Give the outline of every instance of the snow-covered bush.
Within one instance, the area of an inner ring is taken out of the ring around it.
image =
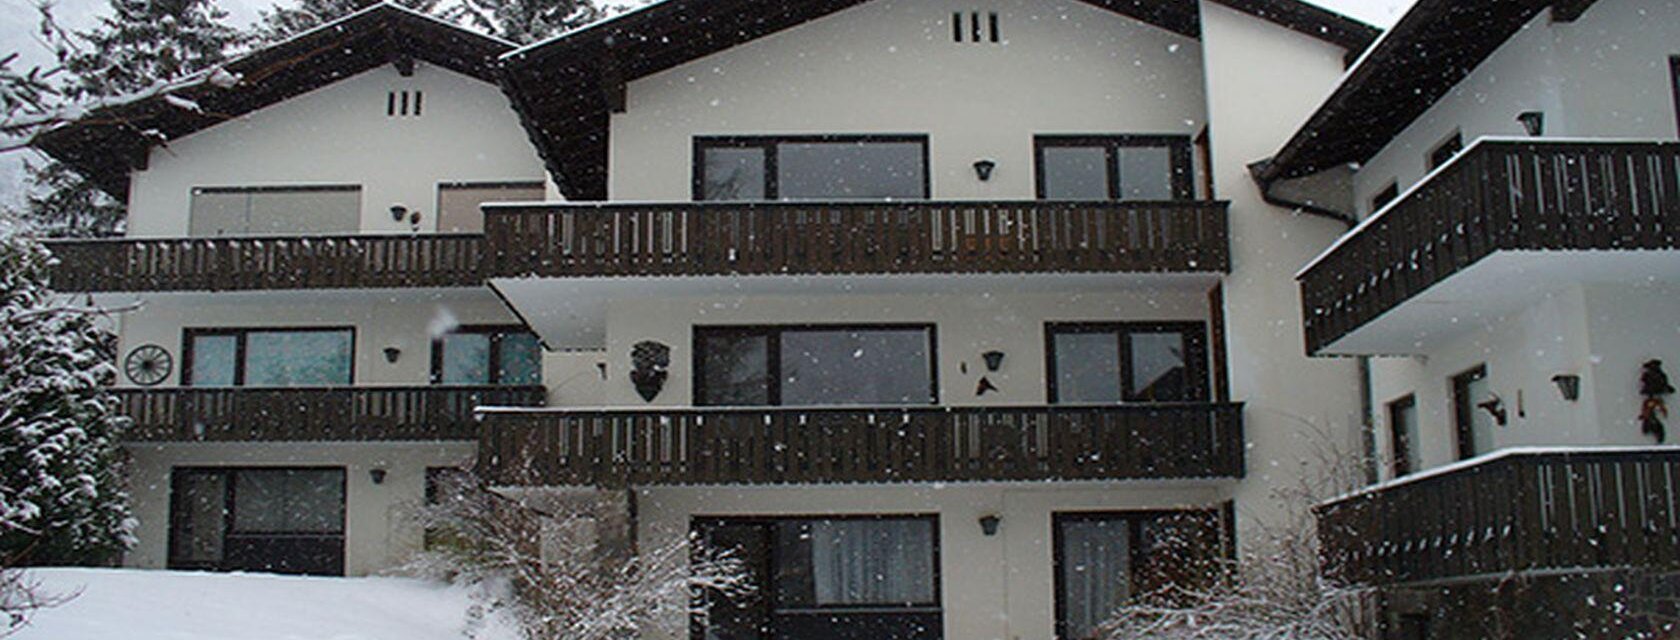
[[[697,596],[703,592],[735,597],[752,591],[744,564],[730,553],[702,547],[699,540],[641,547],[633,551],[602,542],[598,519],[577,512],[549,513],[498,494],[465,472],[446,477],[438,492],[439,500],[417,510],[419,523],[426,531],[426,548],[405,567],[411,573],[485,587],[487,608],[510,608],[530,638],[565,638],[569,640],[621,640],[640,636],[655,625],[675,620],[686,627],[691,617],[705,615]]]

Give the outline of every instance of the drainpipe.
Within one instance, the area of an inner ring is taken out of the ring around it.
[[[1324,207],[1308,202],[1291,201],[1274,195],[1272,187],[1278,179],[1270,159],[1254,162],[1248,166],[1252,178],[1257,183],[1263,201],[1274,206],[1292,209],[1310,214],[1328,218],[1342,223],[1350,229],[1357,225],[1357,220],[1349,214]]]

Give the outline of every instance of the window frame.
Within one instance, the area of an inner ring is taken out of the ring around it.
[[[1457,450],[1457,459],[1461,461],[1471,459],[1482,453],[1475,450],[1474,413],[1477,409],[1475,398],[1469,396],[1469,387],[1474,383],[1488,378],[1488,369],[1486,363],[1481,363],[1449,376],[1449,389],[1453,412],[1453,420]]]
[[[695,202],[739,203],[782,202],[779,187],[778,145],[783,144],[836,143],[915,143],[920,145],[922,168],[922,192],[918,200],[931,200],[931,177],[930,142],[928,134],[871,134],[728,135],[702,135],[693,137],[691,159],[691,199]],[[713,148],[742,149],[752,148],[761,149],[764,154],[764,197],[760,200],[705,200],[705,151]],[[826,200],[797,200],[809,202],[820,202]]]
[[[546,198],[547,184],[541,180],[490,180],[488,181],[440,181],[435,185],[433,207],[435,223],[441,227],[443,220],[445,192],[452,190],[482,189],[486,190],[497,189],[532,189],[544,192]],[[482,234],[482,226],[479,232],[468,231],[446,232],[440,233],[474,234]],[[482,201],[480,207],[485,202],[516,202],[516,200],[496,200],[492,201]],[[482,216],[482,207],[479,214]]]
[[[294,237],[308,234],[284,233],[280,234],[258,233],[251,232],[249,214],[249,202],[247,206],[247,215],[245,228],[241,233],[203,236],[193,236],[190,232],[193,225],[192,212],[194,208],[196,195],[205,194],[225,195],[230,194],[283,193],[356,193],[358,201],[352,219],[356,228],[361,226],[360,218],[366,205],[364,185],[359,183],[323,183],[319,184],[243,186],[239,185],[228,186],[224,185],[218,186],[194,185],[188,189],[188,220],[189,236],[196,238],[261,238]]]
[[[298,537],[336,539],[339,545],[340,576],[345,562],[349,514],[348,467],[331,465],[297,465],[275,466],[252,465],[238,466],[189,465],[171,467],[169,471],[169,490],[167,502],[168,520],[166,543],[166,565],[168,569],[223,571],[232,570],[227,554],[229,537]],[[235,479],[239,473],[255,471],[280,472],[308,472],[335,471],[339,473],[341,505],[339,527],[336,532],[255,531],[237,532],[234,525],[237,511],[237,491]],[[186,560],[179,557],[177,540],[181,522],[189,515],[178,502],[185,480],[191,475],[216,475],[222,477],[223,487],[221,536],[224,557],[214,563]]]
[[[1045,322],[1044,329],[1046,368],[1047,399],[1050,405],[1062,404],[1058,392],[1059,375],[1056,358],[1055,337],[1060,334],[1113,333],[1121,336],[1118,340],[1120,375],[1116,382],[1120,385],[1120,404],[1200,403],[1210,402],[1207,323],[1202,321],[1078,321],[1073,322]],[[1135,333],[1167,333],[1176,331],[1183,335],[1185,344],[1185,361],[1192,399],[1168,401],[1138,400],[1128,394],[1132,373],[1130,343],[1125,337]]]
[[[248,334],[255,333],[347,332],[350,336],[349,353],[349,379],[343,386],[354,386],[356,382],[357,332],[355,325],[333,325],[329,326],[225,327],[188,327],[182,329],[182,364],[178,386],[200,388],[248,388],[245,383]],[[228,387],[209,387],[194,384],[192,375],[193,367],[193,346],[195,338],[204,336],[233,336],[235,340],[234,382]],[[297,388],[320,387],[335,387],[341,385],[302,385]]]
[[[1047,201],[1044,153],[1047,148],[1064,147],[1102,147],[1104,151],[1108,193],[1108,197],[1100,202],[1117,202],[1128,201],[1118,197],[1122,186],[1117,162],[1119,149],[1133,147],[1163,147],[1168,150],[1172,172],[1172,202],[1195,200],[1195,164],[1192,152],[1192,137],[1188,135],[1164,134],[1036,134],[1033,138],[1033,154],[1035,189],[1035,199]],[[1139,199],[1131,202],[1147,202]]]
[[[536,336],[535,332],[521,324],[474,324],[459,326],[432,339],[430,366],[428,378],[430,384],[435,385],[456,384],[443,382],[444,352],[444,340],[446,336],[456,334],[480,334],[489,336],[489,350],[488,375],[490,379],[484,386],[506,385],[500,381],[501,363],[501,344],[506,335],[512,333],[521,333]],[[540,337],[537,344],[540,353],[543,349]],[[460,386],[479,386],[477,385],[456,385]],[[539,359],[539,377],[541,363]]]
[[[896,513],[748,516],[690,516],[690,531],[699,531],[711,526],[761,526],[770,530],[768,557],[770,561],[768,584],[758,586],[769,604],[770,613],[785,612],[797,615],[820,611],[838,613],[866,613],[878,610],[892,610],[896,612],[912,612],[935,613],[943,610],[944,594],[942,582],[942,538],[938,513],[917,512],[913,513]],[[819,521],[916,521],[927,522],[931,533],[930,548],[932,555],[930,559],[932,602],[902,603],[818,604],[795,607],[782,607],[777,574],[785,551],[776,543],[775,528],[790,523],[809,523]]]
[[[1370,203],[1370,213],[1375,213],[1382,210],[1389,205],[1399,199],[1400,192],[1397,180],[1390,180],[1387,185],[1374,194],[1371,198]]]
[[[1391,478],[1398,478],[1406,476],[1417,471],[1414,457],[1416,453],[1412,435],[1400,419],[1402,411],[1411,411],[1415,422],[1419,418],[1415,394],[1409,393],[1385,404],[1390,433],[1390,447],[1391,451],[1390,470]]]
[[[847,323],[841,324],[733,325],[696,325],[692,327],[691,342],[693,383],[691,401],[695,407],[719,407],[742,406],[773,408],[789,407],[782,402],[781,334],[793,332],[855,332],[903,330],[925,330],[928,344],[929,393],[930,401],[924,406],[937,406],[940,398],[937,324],[931,323]],[[764,405],[720,405],[701,402],[706,397],[707,377],[704,362],[705,354],[701,346],[703,335],[765,336],[766,340],[766,395],[768,403]],[[800,407],[842,408],[879,405],[794,405]],[[886,406],[921,407],[921,403]]]
[[[1439,140],[1431,149],[1427,158],[1427,171],[1433,171],[1451,162],[1465,150],[1462,131],[1455,130],[1450,134]]]
[[[1143,565],[1144,545],[1138,543],[1143,537],[1142,527],[1146,522],[1189,514],[1216,515],[1223,545],[1224,557],[1231,560],[1236,559],[1234,502],[1228,501],[1218,506],[1201,508],[1117,510],[1072,510],[1051,512],[1052,590],[1054,625],[1054,639],[1059,640],[1078,640],[1069,638],[1067,612],[1066,583],[1062,570],[1065,563],[1065,548],[1062,524],[1068,522],[1125,521],[1130,542],[1128,550],[1132,585],[1138,584],[1139,568]]]

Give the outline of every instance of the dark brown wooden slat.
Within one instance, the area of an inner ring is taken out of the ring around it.
[[[132,422],[122,437],[126,442],[437,440],[473,440],[480,435],[472,411],[477,404],[536,407],[546,403],[544,387],[439,386],[411,387],[315,388],[226,388],[114,389],[124,413]],[[411,407],[428,407],[434,410],[415,410]]]

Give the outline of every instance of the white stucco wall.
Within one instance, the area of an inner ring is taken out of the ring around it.
[[[1481,136],[1526,136],[1515,116],[1525,111],[1543,111],[1546,137],[1600,137],[1673,140],[1678,136],[1669,57],[1680,54],[1680,3],[1631,0],[1599,0],[1574,23],[1552,23],[1549,11],[1543,11],[1362,167],[1355,178],[1356,201],[1362,214],[1368,214],[1371,197],[1396,179],[1402,191],[1426,175],[1429,152],[1455,131],[1461,131],[1466,145]]]
[[[1451,376],[1485,363],[1490,391],[1502,399],[1510,417],[1506,426],[1493,428],[1488,441],[1492,447],[1582,445],[1650,445],[1655,441],[1642,434],[1637,419],[1643,398],[1638,395],[1640,367],[1647,359],[1663,359],[1671,376],[1680,357],[1680,328],[1670,318],[1680,317],[1680,285],[1661,281],[1572,283],[1559,286],[1537,302],[1518,311],[1476,326],[1418,358],[1379,358],[1374,364],[1374,394],[1379,405],[1380,443],[1386,475],[1391,458],[1390,425],[1386,404],[1412,393],[1417,400],[1419,439],[1414,471],[1455,462],[1457,453],[1450,385]],[[1565,402],[1551,378],[1561,373],[1581,376],[1579,400]]]
[[[127,234],[134,237],[187,236],[191,189],[198,187],[361,185],[361,231],[371,233],[410,232],[410,223],[393,221],[389,208],[395,203],[422,212],[421,230],[436,229],[437,185],[442,182],[547,181],[547,175],[505,97],[494,85],[420,61],[411,77],[403,77],[388,64],[153,148],[146,169],[132,173]],[[423,91],[423,115],[416,117],[387,117],[387,93],[394,90]]]
[[[1033,134],[1061,133],[1194,135],[1206,124],[1200,54],[1196,41],[1074,0],[1005,0],[982,7],[945,0],[876,0],[629,83],[626,113],[611,116],[609,194],[615,200],[690,201],[692,138],[697,135],[800,133],[823,134],[878,133],[928,134],[932,196],[939,199],[1033,199]],[[998,11],[1002,43],[953,42],[949,23],[952,11]],[[975,178],[972,162],[992,159],[998,164],[990,182]]]
[[[678,487],[637,489],[638,537],[644,548],[659,548],[687,535],[692,517],[741,515],[910,514],[938,516],[939,572],[944,638],[955,640],[1049,640],[1055,637],[1051,518],[1057,512],[1216,508],[1229,496],[1220,484],[1142,483],[981,484],[769,487],[743,488]],[[675,640],[688,636],[680,603],[673,603],[676,614],[646,636],[653,640]],[[984,536],[977,520],[987,514],[1001,517],[997,536]]]
[[[175,366],[164,386],[178,385],[182,368],[183,328],[232,328],[350,326],[355,328],[353,374],[356,385],[425,385],[430,377],[432,327],[454,324],[518,324],[518,320],[487,290],[426,291],[367,291],[226,292],[213,294],[157,294],[140,296],[138,308],[120,314],[119,359],[140,344],[158,344],[171,354]],[[402,351],[397,363],[388,362],[382,350],[393,345]],[[132,384],[122,376],[119,385]]]
[[[1226,324],[1233,399],[1246,402],[1247,476],[1237,490],[1238,537],[1246,553],[1259,551],[1255,525],[1279,517],[1271,491],[1294,482],[1326,450],[1358,453],[1359,398],[1355,365],[1351,360],[1308,359],[1305,354],[1299,293],[1291,275],[1346,229],[1339,223],[1266,205],[1245,166],[1270,154],[1315,109],[1343,72],[1341,49],[1206,0],[1201,3],[1215,184],[1218,198],[1229,199],[1233,271],[1225,280]]]
[[[622,299],[609,304],[605,351],[548,353],[544,373],[551,404],[562,406],[627,407],[692,405],[693,327],[723,325],[871,324],[908,323],[935,325],[939,404],[955,406],[994,405],[1041,405],[1047,403],[1045,331],[1046,322],[1207,321],[1208,301],[1201,290],[1163,287],[1101,292],[1040,293],[1013,291],[971,295],[703,296]],[[629,379],[631,346],[643,340],[655,340],[672,347],[669,377],[662,392],[651,404],[640,399]],[[980,355],[992,348],[1007,354],[999,372],[987,372]],[[982,374],[1000,389],[981,397],[975,392]],[[601,379],[598,362],[607,363],[607,378]]]
[[[345,574],[359,577],[395,567],[420,546],[423,532],[412,517],[424,498],[425,468],[471,466],[476,446],[472,443],[240,443],[135,445],[124,447],[132,455],[127,469],[132,511],[139,523],[138,544],[124,556],[125,567],[164,568],[168,563],[170,474],[173,467],[302,466],[332,466],[346,469]],[[385,469],[384,482],[373,484],[369,470]]]

